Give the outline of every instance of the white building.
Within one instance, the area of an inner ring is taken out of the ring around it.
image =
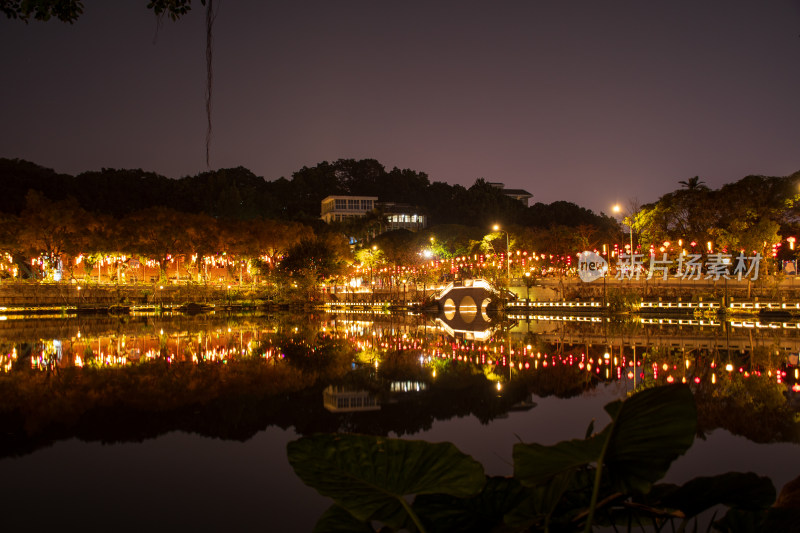
[[[364,217],[369,212],[373,210],[377,201],[377,197],[365,196],[329,196],[321,201],[321,219],[327,223],[346,221],[347,219]]]
[[[327,223],[340,222],[350,219],[364,217],[375,209],[380,209],[386,221],[381,225],[381,232],[399,229],[406,229],[412,231],[427,228],[427,217],[413,206],[388,202],[378,202],[377,197],[363,196],[329,196],[321,201],[321,219]]]

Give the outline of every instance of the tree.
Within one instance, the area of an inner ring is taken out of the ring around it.
[[[702,180],[697,176],[690,178],[686,181],[681,180],[678,183],[684,186],[687,190],[691,191],[704,190],[708,190],[708,188]]]
[[[177,260],[189,250],[185,215],[174,210],[162,207],[155,207],[136,212],[125,219],[127,230],[131,236],[131,250],[158,260],[161,280],[166,280],[168,276],[167,269],[170,260]]]
[[[84,4],[82,0],[0,0],[0,9],[9,19],[18,19],[27,23],[31,18],[40,21],[47,21],[54,18],[63,22],[73,23],[83,14]],[[191,11],[192,0],[149,0],[147,8],[153,10],[156,15],[160,17],[165,15],[174,21]],[[207,0],[198,0],[201,5],[206,6]]]
[[[28,258],[43,257],[45,270],[56,269],[64,255],[74,256],[80,253],[88,233],[86,229],[92,227],[91,216],[80,207],[74,198],[55,202],[46,198],[36,191],[30,191],[26,197],[25,209],[20,220],[22,224],[18,238],[21,250]]]
[[[285,281],[309,293],[322,281],[336,276],[342,273],[344,269],[349,248],[342,238],[329,234],[313,238],[304,239],[289,249],[285,257],[278,266],[278,271]]]
[[[418,172],[408,169],[399,169],[395,167],[389,172],[379,184],[379,188],[376,192],[381,200],[415,204],[420,202],[430,184],[427,174],[423,172]]]
[[[186,223],[186,246],[188,251],[193,255],[195,267],[197,271],[198,282],[201,278],[207,281],[207,272],[205,258],[217,253],[220,248],[220,234],[219,227],[215,219],[205,214],[187,214],[185,219]]]
[[[11,257],[11,262],[16,266],[16,274],[23,276],[30,277],[32,273],[30,266],[22,252],[20,239],[21,225],[20,220],[15,215],[3,213],[0,213],[0,254]]]
[[[454,224],[442,224],[429,228],[427,235],[434,238],[431,242],[431,248],[437,258],[444,259],[448,259],[458,256],[469,255],[475,252],[475,244],[480,242],[484,235],[484,229],[479,227]]]
[[[417,243],[419,239],[417,234],[408,230],[403,229],[399,229],[381,234],[372,241],[383,253],[387,262],[395,266],[404,266],[413,264],[418,262],[420,248]]]
[[[185,209],[197,212],[202,212],[215,217],[229,218],[252,219],[261,215],[259,205],[267,190],[266,181],[242,166],[234,168],[222,169],[206,172],[180,180],[178,188],[180,192],[177,196],[183,199],[187,199]]]
[[[362,217],[358,217],[350,218],[335,224],[352,242],[365,243],[382,233],[387,224],[387,215],[382,207],[377,207],[367,213]]]

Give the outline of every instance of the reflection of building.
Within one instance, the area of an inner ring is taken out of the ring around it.
[[[418,381],[393,381],[390,385],[390,391],[393,393],[406,393],[421,392],[427,390],[428,386],[427,383]]]
[[[347,387],[330,385],[323,390],[323,402],[325,409],[331,412],[350,412],[371,411],[380,410],[380,401],[370,391],[364,390],[357,390]]]

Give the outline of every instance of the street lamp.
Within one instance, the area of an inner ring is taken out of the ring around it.
[[[371,299],[371,303],[373,307],[375,303],[375,290],[374,273],[375,255],[378,249],[377,245],[373,245],[371,249],[373,250],[370,254],[370,281]]]
[[[630,252],[631,256],[634,252],[633,243],[633,239],[632,214],[628,224],[629,225],[630,241]],[[616,214],[621,214],[621,208],[618,203],[612,207],[612,211]],[[624,217],[623,222],[624,224]]]
[[[501,232],[505,233],[506,237],[506,245],[507,243],[506,253],[507,275],[509,284],[511,283],[510,272],[510,255],[509,238],[508,231],[502,230],[498,224],[495,224],[492,229],[496,232]]]

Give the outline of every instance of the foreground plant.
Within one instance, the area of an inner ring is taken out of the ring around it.
[[[698,515],[719,505],[729,507],[726,515],[706,527],[721,531],[761,531],[768,523],[772,529],[797,519],[797,508],[769,509],[776,497],[771,480],[752,474],[729,473],[718,476],[693,479],[682,486],[655,483],[665,475],[672,462],[692,446],[696,428],[696,413],[692,393],[686,386],[676,385],[645,390],[624,401],[617,401],[605,406],[612,422],[595,434],[591,423],[584,438],[561,442],[551,446],[519,443],[513,448],[514,477],[486,477],[480,464],[448,443],[436,444],[358,435],[315,435],[288,444],[288,459],[302,481],[337,502],[318,521],[315,532],[374,531],[373,522],[383,526],[382,531],[466,531],[589,532],[596,526],[660,531],[668,522],[677,530],[698,531]],[[780,501],[790,501],[797,495],[783,494]]]

